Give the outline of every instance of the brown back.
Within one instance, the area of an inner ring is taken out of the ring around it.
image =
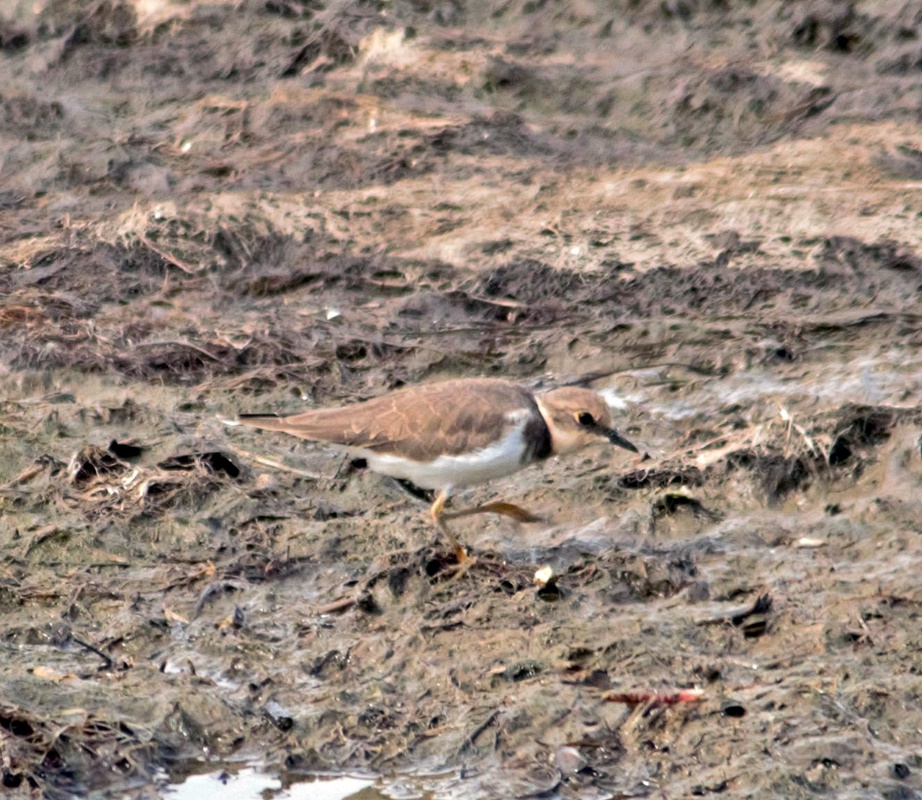
[[[441,455],[458,455],[487,447],[508,429],[510,422],[506,415],[519,409],[530,416],[531,433],[538,433],[538,449],[524,460],[548,455],[550,448],[549,434],[530,391],[510,382],[493,379],[462,379],[404,388],[378,398],[340,408],[318,409],[287,417],[241,417],[241,422],[254,427],[285,432],[307,440],[324,441],[350,447],[403,456],[418,461],[429,461]]]

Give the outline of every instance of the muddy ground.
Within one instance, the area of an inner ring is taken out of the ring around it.
[[[392,797],[922,797],[922,541],[922,299],[922,13],[911,2],[545,2],[541,0],[241,0],[237,2],[14,0],[0,11],[0,765],[5,797],[156,796],[193,773],[256,767],[290,785],[322,772],[381,775],[376,791]],[[536,387],[583,379],[621,404],[620,425],[646,457],[600,448],[529,470],[463,498],[503,497],[550,514],[552,523],[525,526],[474,518],[457,530],[480,561],[455,581],[421,502],[327,448],[223,425],[237,411],[288,411],[367,398],[406,384],[464,375],[506,375]],[[540,591],[531,578],[540,566],[553,567],[557,584]],[[701,700],[669,704],[682,689],[701,690]]]

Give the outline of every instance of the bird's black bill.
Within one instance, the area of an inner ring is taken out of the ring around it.
[[[622,436],[614,429],[609,429],[605,432],[607,437],[610,442],[634,453],[639,453],[637,447],[631,442]]]

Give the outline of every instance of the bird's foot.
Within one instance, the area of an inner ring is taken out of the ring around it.
[[[469,555],[465,549],[459,545],[456,549],[455,553],[457,560],[457,564],[448,569],[451,573],[449,580],[455,581],[465,576],[469,571],[473,567],[478,563],[477,557]]]
[[[425,564],[424,570],[429,579],[436,582],[447,581],[455,581],[465,576],[476,567],[478,571],[482,568],[492,573],[497,568],[490,556],[484,561],[473,555],[469,555],[467,550],[460,545],[454,545],[452,553],[436,550]]]

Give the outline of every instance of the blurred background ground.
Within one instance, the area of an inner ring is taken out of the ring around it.
[[[816,796],[910,798],[922,795],[919,570],[922,271],[922,10],[898,2],[553,2],[244,0],[239,2],[13,0],[0,11],[0,767],[9,796],[157,796],[194,773],[264,771],[278,795],[319,773],[379,776],[363,797]],[[475,519],[458,532],[481,561],[463,580],[447,581],[423,505],[328,449],[223,426],[219,416],[356,401],[407,384],[462,375],[504,375],[540,387],[583,377],[620,404],[623,430],[649,458],[598,450],[525,472],[472,496],[499,494],[550,513],[552,524],[521,527]],[[557,592],[537,591],[531,575],[546,564],[557,572]],[[698,703],[633,702],[700,688]]]

